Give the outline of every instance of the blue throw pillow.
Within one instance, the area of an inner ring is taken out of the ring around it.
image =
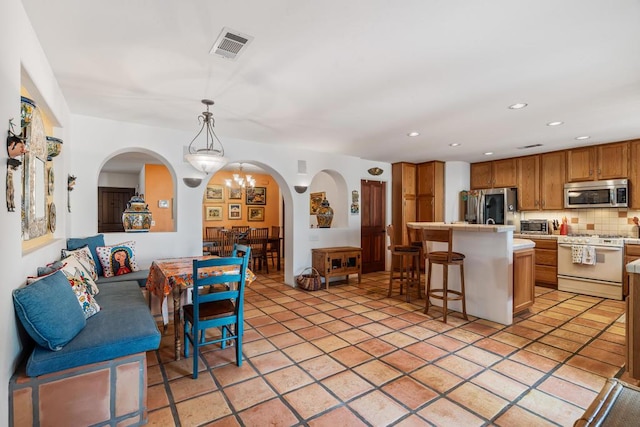
[[[19,319],[26,331],[34,340],[39,345],[54,351],[59,350],[76,336],[86,325],[86,319],[72,288],[63,272],[58,271],[22,288],[14,289],[13,294],[14,306]]]
[[[103,276],[103,269],[101,265],[98,261],[98,255],[95,247],[105,246],[103,234],[97,234],[97,235],[84,238],[71,238],[67,239],[67,250],[75,250],[87,245],[90,250],[94,260],[96,261],[96,272],[98,276]]]

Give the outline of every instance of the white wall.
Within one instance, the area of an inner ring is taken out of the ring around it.
[[[98,186],[103,187],[133,188],[139,190],[141,178],[141,174],[119,173],[113,173],[103,172],[99,174],[98,182]]]
[[[445,212],[444,219],[446,223],[449,223],[460,220],[459,194],[461,191],[469,189],[470,175],[470,164],[466,162],[455,161],[445,162]]]

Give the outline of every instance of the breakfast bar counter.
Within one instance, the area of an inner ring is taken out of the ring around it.
[[[467,314],[506,325],[513,324],[513,253],[515,249],[530,247],[532,242],[525,239],[516,239],[514,248],[514,225],[451,224],[426,222],[411,222],[406,225],[411,228],[442,229],[453,228],[453,250],[464,254],[465,286]],[[458,274],[452,271],[449,275],[449,289],[460,290],[460,279]],[[436,286],[442,283],[442,268],[434,267],[432,283]],[[449,302],[449,308],[461,312],[461,301]],[[442,243],[432,243],[435,250],[447,250]],[[432,303],[441,306],[441,301],[433,299]]]

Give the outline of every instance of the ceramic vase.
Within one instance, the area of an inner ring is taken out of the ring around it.
[[[143,195],[134,195],[127,204],[127,209],[124,211],[122,219],[125,232],[148,232],[151,226],[152,216],[144,199]]]
[[[316,217],[317,217],[318,228],[330,228],[334,214],[333,210],[330,205],[326,197],[321,203],[320,207],[318,209]]]
[[[63,141],[61,139],[49,136],[46,137],[47,145],[47,159],[49,162],[53,158],[57,156],[61,153]]]

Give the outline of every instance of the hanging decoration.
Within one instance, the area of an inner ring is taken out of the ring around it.
[[[72,192],[76,183],[76,176],[68,174],[68,186],[67,184],[68,197],[67,202],[68,200],[67,206],[69,214],[71,211],[70,196],[71,190]]]

